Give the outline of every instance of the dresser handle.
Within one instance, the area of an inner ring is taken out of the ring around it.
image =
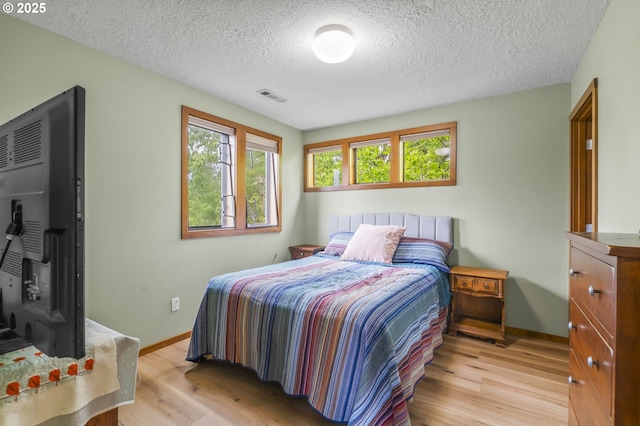
[[[571,320],[568,324],[568,328],[569,330],[574,329],[576,329],[577,331],[577,326],[572,323],[572,322]]]
[[[579,272],[574,270],[572,267],[569,271],[570,276],[575,276],[579,274]]]
[[[599,366],[599,362],[593,360],[592,356],[589,356],[587,359],[587,364],[589,368],[593,368],[594,364],[596,366]]]
[[[484,289],[489,289],[489,285],[486,283],[484,283]]]
[[[568,376],[568,384],[576,384],[579,382],[575,380],[571,377],[573,376]]]
[[[594,297],[596,293],[601,293],[601,291],[593,288],[593,286],[589,286],[588,288],[588,292],[590,296]]]

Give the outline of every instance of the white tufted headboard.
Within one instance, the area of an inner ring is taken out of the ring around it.
[[[355,232],[358,227],[361,223],[376,225],[392,225],[403,226],[407,228],[403,236],[412,237],[427,238],[440,241],[453,242],[453,218],[444,216],[419,216],[411,214],[377,213],[364,213],[366,214],[346,215],[330,215],[329,220],[329,235],[338,232]]]

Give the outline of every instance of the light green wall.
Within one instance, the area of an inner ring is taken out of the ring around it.
[[[575,106],[593,78],[598,78],[598,229],[603,232],[624,232],[637,233],[640,227],[640,132],[638,125],[640,118],[640,26],[637,21],[640,16],[640,0],[612,0],[583,60],[578,69],[572,82],[572,94],[571,105]]]
[[[309,223],[318,225],[306,227],[308,243],[326,243],[328,215],[367,212],[406,212],[424,215],[449,215],[455,218],[455,254],[452,260],[458,264],[505,269],[510,272],[506,300],[508,326],[566,337],[567,307],[567,242],[563,234],[568,225],[568,115],[570,103],[570,86],[566,84],[420,111],[343,126],[306,132],[303,141],[309,143],[452,121],[457,121],[457,186],[444,187],[305,193],[304,201]]]
[[[638,7],[630,0],[616,0],[611,6],[572,85],[565,84],[304,133],[211,96],[4,15],[0,15],[0,40],[12,40],[0,45],[0,123],[78,83],[87,89],[86,176],[87,237],[86,269],[87,315],[121,332],[142,338],[143,347],[190,329],[207,281],[213,274],[272,262],[275,253],[279,261],[288,258],[287,246],[295,243],[325,243],[329,213],[404,212],[453,216],[455,220],[455,263],[510,270],[507,292],[507,326],[566,336],[567,313],[567,244],[563,234],[568,225],[568,113],[593,76],[601,77],[601,169],[611,176],[600,179],[600,225],[615,225],[614,210],[602,206],[610,189],[616,199],[625,199],[625,221],[635,227],[639,201],[623,196],[612,180],[622,173],[613,163],[613,149],[637,154],[638,144],[632,146],[631,125],[622,126],[620,117],[640,117],[631,100],[638,93],[639,59],[632,47],[638,44],[638,29],[630,25],[631,17],[638,16]],[[180,241],[180,107],[182,103],[283,137],[283,233],[187,241]],[[453,187],[302,193],[302,144],[450,121],[458,121],[458,184]],[[638,182],[638,168],[627,167],[638,155],[615,157]],[[181,310],[171,314],[168,301],[175,296],[181,296]],[[624,45],[619,54],[607,51],[610,45]],[[630,26],[618,28],[609,22],[622,19]],[[624,67],[617,67],[609,62],[623,61]],[[634,192],[629,183],[625,191]]]
[[[288,245],[300,242],[304,224],[300,213],[302,189],[301,132],[183,85],[0,13],[0,124],[74,85],[82,85],[86,90],[86,312],[89,317],[123,333],[139,337],[145,346],[190,330],[208,279],[218,273],[270,263],[276,253],[279,261],[288,258]],[[180,109],[183,104],[281,136],[283,140],[283,229],[281,233],[182,241],[180,234]],[[170,299],[175,296],[181,297],[181,311],[170,313]]]

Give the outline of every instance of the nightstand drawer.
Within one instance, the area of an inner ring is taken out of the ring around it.
[[[474,277],[456,275],[454,278],[454,290],[496,295],[500,294],[498,280]]]
[[[474,281],[474,292],[481,293],[497,295],[499,294],[499,284],[497,280],[490,279],[476,278]]]
[[[294,259],[298,259],[309,256],[313,255],[313,252],[301,250],[294,250],[293,253],[293,257]]]
[[[324,246],[314,245],[298,245],[294,246],[289,247],[292,260],[300,259],[311,256],[320,251],[324,248]]]
[[[456,290],[469,291],[473,291],[473,283],[474,279],[471,277],[464,276],[460,276],[456,275],[455,277],[454,275],[454,289]]]

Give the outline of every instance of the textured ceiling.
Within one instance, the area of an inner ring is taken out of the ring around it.
[[[39,15],[12,15],[48,30],[300,129],[307,130],[571,81],[610,0],[198,0],[138,0],[118,1],[90,0],[59,0],[47,4],[47,13]],[[311,51],[312,38],[317,29],[328,24],[344,24],[352,30],[357,44],[356,51],[346,63],[324,64]],[[284,103],[275,102],[255,92],[265,87],[287,99]]]

